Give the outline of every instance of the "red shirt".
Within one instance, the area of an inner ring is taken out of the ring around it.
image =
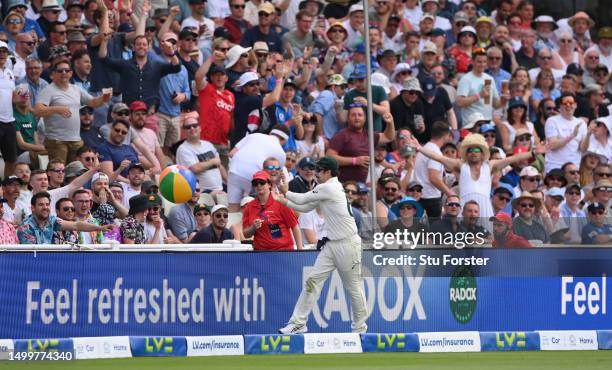
[[[235,99],[233,93],[226,89],[219,91],[213,84],[208,83],[205,88],[199,91],[199,103],[200,107],[199,116],[201,131],[200,139],[219,145],[226,145],[229,141],[229,133],[231,128],[231,124],[235,103]]]
[[[499,241],[497,239],[493,241],[492,246],[495,248],[505,247],[506,248],[528,248],[532,247],[528,240],[522,237],[515,234],[511,231],[509,231],[504,241],[503,245],[499,245]]]
[[[256,231],[253,241],[254,250],[287,250],[289,251],[294,249],[294,241],[290,229],[298,224],[297,218],[291,209],[275,200],[270,196],[267,203],[262,206],[257,199],[254,200],[247,204],[243,210],[243,228],[245,229],[251,226],[256,218],[263,219],[262,226]],[[273,230],[276,236],[271,235]]]
[[[348,157],[369,156],[368,133],[365,128],[360,131],[356,131],[350,128],[346,128],[339,131],[332,137],[329,147],[337,152],[341,156]],[[342,166],[338,179],[341,183],[350,180],[360,182],[365,182],[368,175],[368,168],[357,165]],[[377,145],[380,137],[376,132],[374,138],[375,145]]]
[[[450,56],[455,57],[456,65],[456,71],[459,73],[466,73],[469,71],[469,67],[472,63],[472,57],[468,54],[461,50],[458,45],[455,45],[448,50]]]

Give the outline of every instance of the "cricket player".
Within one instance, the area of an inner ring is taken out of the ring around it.
[[[362,253],[361,242],[348,200],[342,185],[338,180],[339,165],[335,158],[327,156],[320,159],[316,165],[316,175],[320,184],[307,193],[297,193],[289,192],[286,184],[282,182],[280,189],[287,198],[278,200],[299,212],[309,212],[316,208],[320,208],[328,236],[318,243],[318,248],[323,244],[322,249],[315,262],[314,269],[306,281],[288,324],[278,331],[283,334],[295,334],[308,332],[306,324],[310,313],[318,299],[323,285],[331,272],[338,269],[345,288],[348,290],[352,307],[352,332],[363,333],[367,331],[366,319],[368,315],[363,284],[361,260]]]

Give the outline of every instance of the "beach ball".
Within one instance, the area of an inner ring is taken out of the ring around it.
[[[160,175],[160,184],[159,188],[163,197],[170,202],[178,204],[187,202],[191,199],[196,188],[196,176],[187,167],[180,165],[174,165],[165,168]]]

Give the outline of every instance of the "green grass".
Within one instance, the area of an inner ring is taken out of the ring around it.
[[[68,370],[80,369],[87,370],[129,370],[134,369],[151,370],[198,369],[247,370],[271,370],[275,369],[302,370],[308,369],[325,370],[373,370],[377,369],[394,370],[417,369],[436,370],[440,369],[459,370],[496,370],[505,369],[570,370],[575,369],[610,370],[612,362],[612,351],[535,351],[531,352],[507,352],[455,353],[377,353],[321,355],[256,355],[244,356],[140,358],[97,360],[82,360],[67,362],[36,362],[24,363],[1,361],[0,369],[18,370],[23,369]]]

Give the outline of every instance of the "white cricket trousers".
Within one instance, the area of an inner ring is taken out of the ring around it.
[[[352,237],[334,241],[328,241],[317,257],[311,273],[306,280],[303,288],[295,306],[290,322],[296,324],[306,324],[309,314],[319,298],[322,288],[330,273],[337,269],[342,280],[344,288],[348,290],[351,302],[352,314],[352,329],[354,330],[362,327],[368,316],[363,281],[361,260],[362,254],[361,239],[357,234]]]

